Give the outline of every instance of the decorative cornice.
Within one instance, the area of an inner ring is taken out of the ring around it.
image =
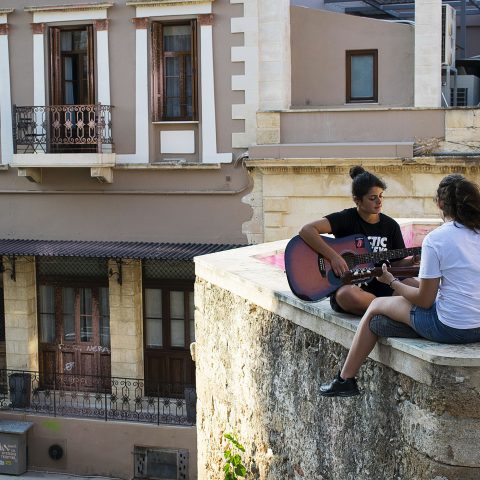
[[[134,23],[135,27],[137,30],[144,29],[148,29],[149,23],[149,18],[143,17],[136,17],[138,18],[133,18],[132,21]]]
[[[168,6],[189,5],[204,4],[209,4],[214,2],[214,0],[127,0],[126,4],[127,6],[142,7],[146,6],[150,7],[155,6],[155,7]]]
[[[6,24],[0,24],[0,35],[8,35],[9,27],[9,25],[5,23]]]
[[[109,20],[107,19],[96,19],[98,20],[94,20],[93,23],[95,31],[107,31],[109,26]]]
[[[198,18],[198,22],[200,26],[209,26],[213,25],[214,21],[214,15],[212,14],[201,14],[196,18]]]
[[[0,8],[0,15],[7,15],[11,13],[16,9],[12,8]]]
[[[37,6],[29,6],[24,8],[25,11],[34,13],[39,12],[64,11],[80,11],[91,10],[106,9],[111,7],[115,4],[112,2],[92,2],[90,3],[82,3],[70,5],[59,5]]]
[[[32,30],[33,34],[44,34],[45,30],[45,23],[31,23]]]
[[[407,160],[395,159],[351,159],[347,162],[342,159],[304,159],[250,160],[244,161],[249,172],[258,171],[265,175],[292,174],[321,174],[332,175],[344,174],[348,176],[350,167],[359,163],[373,173],[387,174],[410,171],[418,173],[450,174],[453,168],[458,173],[470,175],[480,173],[480,166],[471,163],[471,159],[465,159],[460,156],[448,159],[432,157],[419,157]]]

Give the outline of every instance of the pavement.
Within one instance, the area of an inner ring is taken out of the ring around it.
[[[28,471],[21,475],[14,475],[0,474],[0,480],[9,479],[25,479],[36,480],[40,479],[59,480],[120,480],[114,477],[92,476],[83,476],[67,474],[52,473],[46,472]]]

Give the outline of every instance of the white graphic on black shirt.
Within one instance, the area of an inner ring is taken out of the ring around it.
[[[387,249],[387,237],[373,236],[368,236],[368,239],[371,245],[373,252],[384,251],[388,250]]]

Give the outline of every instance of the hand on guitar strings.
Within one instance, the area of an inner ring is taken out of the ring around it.
[[[388,267],[384,262],[382,265],[382,272],[383,272],[381,276],[376,277],[378,281],[388,285],[396,278],[393,274],[388,271]]]
[[[331,267],[337,277],[341,277],[343,273],[348,272],[349,268],[346,262],[342,256],[337,254],[330,260]]]

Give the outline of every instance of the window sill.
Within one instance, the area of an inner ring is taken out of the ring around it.
[[[194,121],[195,120],[189,121],[175,121],[169,120],[171,121],[153,121],[152,123],[155,125],[161,125],[176,124],[198,124],[199,122],[198,120]]]

